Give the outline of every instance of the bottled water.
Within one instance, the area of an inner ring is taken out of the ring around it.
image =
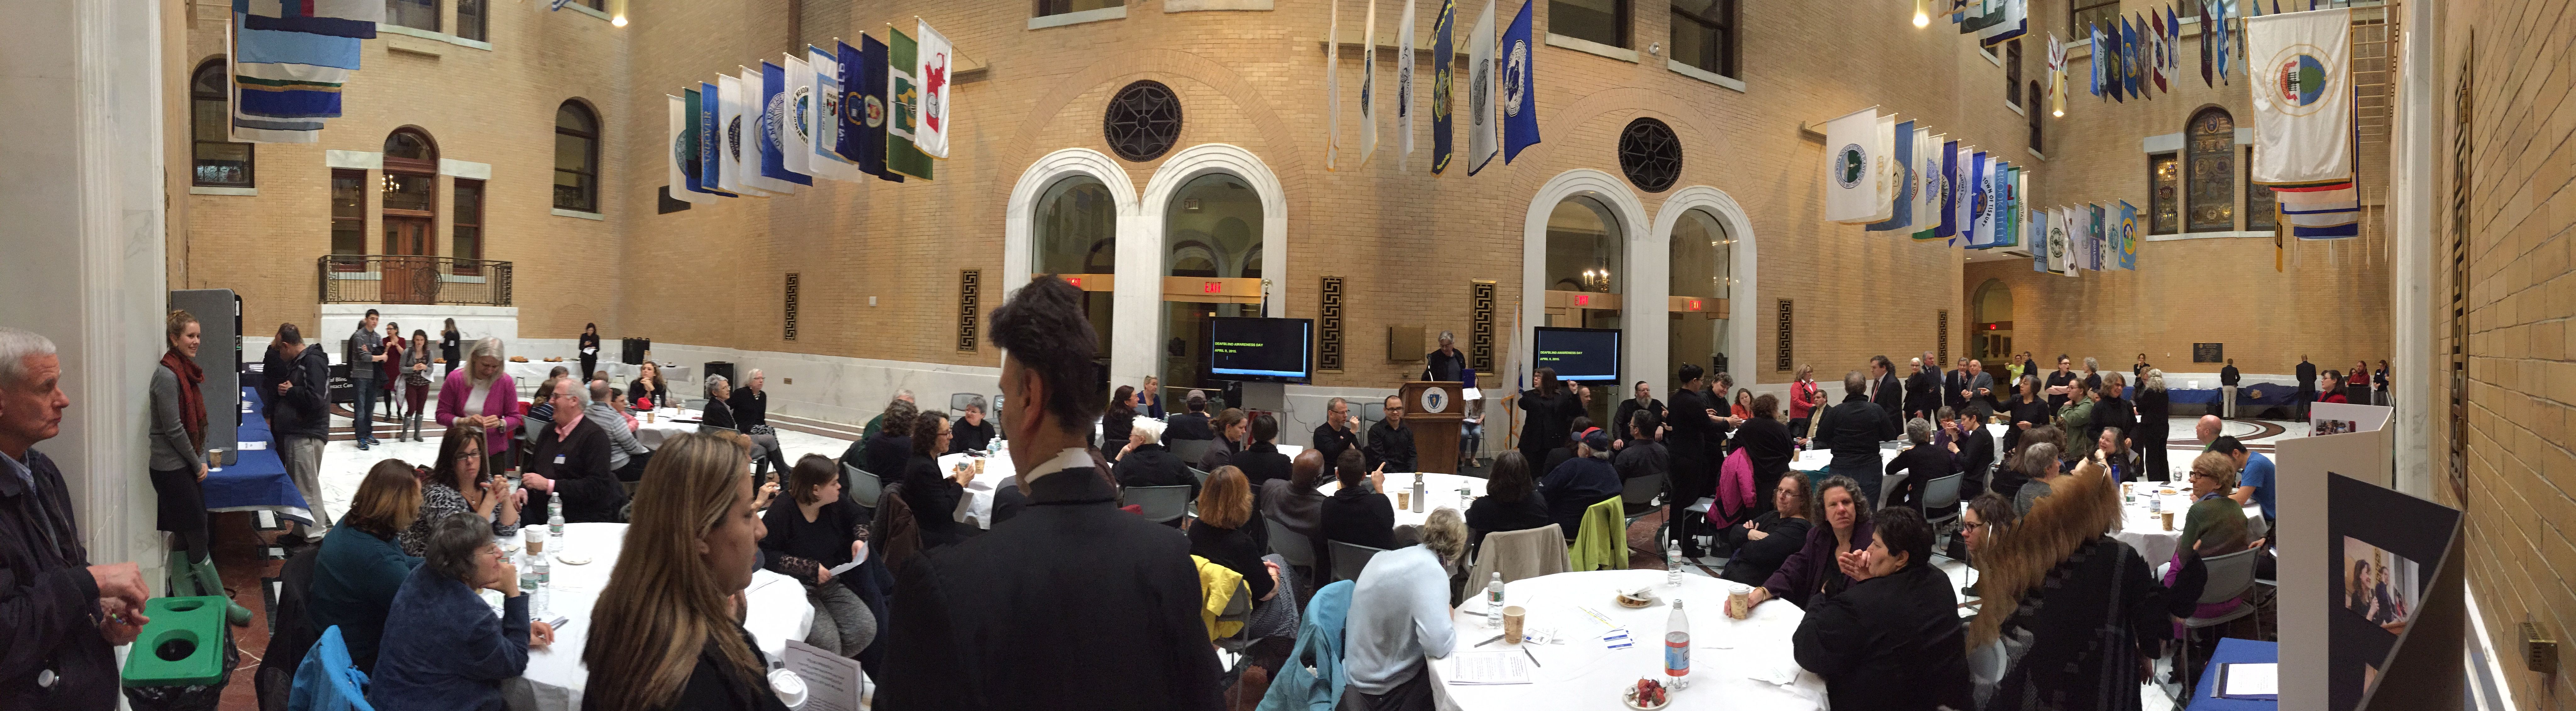
[[[1500,627],[1502,623],[1502,610],[1504,606],[1504,585],[1500,571],[1491,575],[1491,581],[1486,589],[1488,608],[1486,614],[1487,623],[1489,627]]]
[[[550,556],[545,554],[536,554],[534,564],[536,584],[533,593],[536,597],[532,601],[532,612],[538,614],[546,612],[550,607]]]
[[[1677,542],[1667,540],[1667,560],[1668,576],[1667,585],[1676,587],[1682,584],[1683,577],[1683,559]]]
[[[1690,629],[1687,617],[1683,609],[1683,600],[1677,599],[1672,601],[1673,611],[1669,618],[1664,658],[1665,671],[1670,680],[1667,686],[1673,688],[1683,688],[1689,675]]]
[[[553,497],[549,499],[547,528],[549,535],[559,538],[563,533],[565,522],[562,512],[561,497]]]
[[[519,579],[519,588],[521,593],[527,595],[534,595],[539,586],[539,580],[536,561],[541,555],[533,553],[522,553],[517,572]],[[531,603],[536,602],[532,598]]]

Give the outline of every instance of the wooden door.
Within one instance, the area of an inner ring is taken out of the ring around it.
[[[432,221],[428,218],[387,216],[383,219],[385,234],[382,292],[381,300],[385,303],[418,304],[434,303],[437,295],[438,271],[434,258],[434,247],[430,235]]]

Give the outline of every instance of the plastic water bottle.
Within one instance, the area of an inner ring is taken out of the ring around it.
[[[536,560],[542,558],[540,554],[522,552],[518,567],[519,587],[522,594],[534,596],[537,592],[540,585]],[[532,598],[530,602],[535,603],[536,599]]]
[[[1667,582],[1668,586],[1677,587],[1681,585],[1683,578],[1683,558],[1677,543],[1673,541],[1667,541],[1667,567],[1668,571]]]
[[[1664,667],[1669,680],[1668,687],[1683,688],[1689,674],[1690,626],[1683,608],[1683,600],[1676,599],[1672,601],[1673,609],[1668,621],[1668,631],[1665,637]]]
[[[1502,627],[1502,610],[1504,606],[1504,585],[1500,571],[1491,575],[1491,580],[1486,589],[1487,606],[1486,619],[1489,627]]]
[[[532,601],[532,611],[541,614],[550,610],[550,554],[537,554],[534,564],[536,583],[534,593],[535,597]]]
[[[562,537],[565,521],[562,512],[562,505],[560,497],[554,497],[549,499],[547,528],[550,536],[558,538]]]
[[[1425,477],[1417,472],[1413,479],[1411,498],[1411,511],[1419,513],[1425,510],[1427,495]]]

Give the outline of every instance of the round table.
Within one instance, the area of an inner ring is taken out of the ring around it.
[[[1009,453],[1005,451],[984,457],[984,471],[976,476],[966,487],[957,509],[950,513],[955,521],[974,524],[983,529],[991,529],[991,515],[995,493],[1008,480],[1017,474]],[[942,472],[950,472],[961,463],[973,461],[979,457],[964,453],[942,455],[937,461]],[[887,473],[879,472],[880,476],[900,478],[901,472]]]
[[[671,408],[656,408],[650,422],[642,413],[636,413],[638,426],[634,433],[639,443],[648,448],[658,448],[666,439],[675,434],[698,432],[701,425],[700,421],[704,413],[699,410],[679,410]]]
[[[1397,492],[1410,493],[1415,477],[1422,477],[1425,483],[1424,501],[1419,511],[1406,507],[1397,507],[1393,513],[1396,526],[1421,525],[1427,520],[1429,513],[1443,507],[1456,509],[1463,518],[1473,497],[1483,496],[1486,489],[1486,479],[1453,474],[1433,473],[1390,473],[1385,474],[1385,494],[1392,505],[1395,501]],[[1317,485],[1317,491],[1326,496],[1332,495],[1338,488],[1338,481],[1328,481]],[[1461,498],[1459,491],[1463,485],[1469,492],[1469,498]]]
[[[1686,574],[1680,588],[1666,587],[1666,572],[1657,570],[1568,572],[1507,583],[1505,603],[1527,609],[1526,629],[1550,630],[1567,639],[1561,644],[1478,644],[1501,633],[1499,628],[1485,626],[1483,595],[1474,595],[1458,608],[1455,652],[1516,651],[1525,647],[1538,663],[1529,685],[1451,685],[1443,679],[1452,672],[1448,658],[1426,660],[1440,710],[1479,711],[1487,709],[1622,710],[1621,692],[1643,676],[1663,680],[1663,637],[1671,611],[1668,603],[1630,610],[1611,600],[1618,591],[1649,587],[1658,598],[1683,600],[1692,627],[1690,687],[1672,692],[1672,709],[1753,709],[1799,711],[1826,709],[1824,680],[1795,664],[1791,638],[1804,615],[1798,606],[1782,602],[1759,605],[1745,621],[1724,615],[1728,581]],[[1635,645],[1624,649],[1608,650],[1597,638],[1611,628],[1586,613],[1586,609],[1629,631]]]
[[[511,709],[518,711],[571,711],[580,708],[588,671],[580,660],[591,625],[591,610],[616,564],[627,525],[612,523],[567,523],[563,536],[547,541],[547,555],[587,556],[591,561],[583,565],[551,564],[550,605],[544,614],[532,614],[532,619],[561,619],[567,622],[556,627],[556,641],[544,649],[531,649],[523,676],[506,681],[502,689]],[[810,630],[814,613],[801,584],[775,572],[760,570],[745,591],[747,612],[744,625],[771,660],[779,659],[789,639],[802,640]],[[524,533],[503,539],[515,556]],[[498,612],[498,594],[486,592],[486,598]]]
[[[2122,527],[2114,533],[2114,538],[2131,546],[2151,566],[2159,566],[2170,562],[2175,554],[2192,500],[2186,487],[2175,487],[2176,494],[2166,495],[2151,493],[2166,487],[2156,482],[2133,482],[2137,493],[2135,497],[2124,496]],[[2172,529],[2165,528],[2161,514],[2150,510],[2150,500],[2160,501],[2161,510],[2173,514]],[[2259,505],[2242,507],[2248,519],[2261,516]]]

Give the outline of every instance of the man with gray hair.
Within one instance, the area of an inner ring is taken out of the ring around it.
[[[1452,332],[1445,330],[1438,334],[1438,348],[1426,355],[1425,380],[1451,382],[1462,381],[1465,364],[1463,354],[1456,349],[1454,336]]]
[[[531,490],[528,511],[544,511],[547,497],[560,496],[566,522],[624,522],[622,511],[629,497],[611,465],[609,437],[601,426],[592,422],[586,413],[584,391],[568,375],[554,380],[550,402],[558,413],[585,413],[581,417],[558,416],[553,424],[539,431],[528,458],[522,462],[528,472],[522,476],[522,484]]]
[[[0,659],[0,708],[114,709],[120,700],[115,646],[131,643],[147,620],[140,612],[151,593],[133,562],[91,566],[64,477],[54,462],[31,446],[59,434],[63,411],[72,404],[59,385],[62,373],[55,345],[41,334],[0,326],[0,582],[0,599],[10,600],[9,614],[0,617],[0,636],[10,640],[11,651]]]
[[[638,482],[651,454],[650,449],[640,444],[634,434],[632,421],[615,410],[611,403],[617,399],[607,380],[593,380],[589,388],[589,401],[584,412],[584,417],[600,428],[607,436],[609,443],[609,465],[621,482]]]
[[[1861,371],[1849,371],[1844,379],[1845,398],[1842,402],[1825,411],[1816,426],[1815,443],[1830,450],[1833,455],[1828,468],[1829,475],[1848,476],[1861,485],[1862,492],[1874,501],[1879,494],[1884,472],[1879,445],[1883,441],[1894,439],[1898,435],[1897,422],[1871,401],[1867,390],[1869,382]],[[1875,510],[1874,503],[1863,510]]]
[[[1312,445],[1330,461],[1338,462],[1341,452],[1360,447],[1355,426],[1355,420],[1345,399],[1336,396],[1327,401],[1326,422],[1312,432]]]

